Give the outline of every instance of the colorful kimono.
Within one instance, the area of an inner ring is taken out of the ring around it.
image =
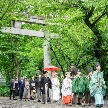
[[[14,90],[15,88],[14,94],[16,100],[18,95],[19,96],[18,83],[18,81],[15,81],[14,84]]]
[[[28,81],[25,81],[24,94],[25,99],[30,99],[30,85]]]
[[[55,101],[59,101],[60,97],[60,87],[59,89],[60,83],[58,78],[52,78],[51,82],[52,80],[52,100]],[[58,85],[58,86],[57,87],[57,85]]]
[[[62,87],[62,98],[63,104],[67,104],[72,103],[72,84],[70,83],[72,83],[71,79],[66,78],[63,80]]]
[[[103,105],[104,103],[103,97],[105,94],[105,88],[106,90],[105,82],[103,76],[103,72],[99,72],[96,70],[93,74],[91,78],[90,85],[89,84],[90,91],[90,95],[93,96],[94,96],[95,100],[95,104],[98,105]],[[98,86],[99,84],[99,88]]]

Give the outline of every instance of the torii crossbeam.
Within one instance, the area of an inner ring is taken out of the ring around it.
[[[4,33],[8,33],[20,35],[33,36],[35,36],[41,38],[47,38],[45,39],[44,40],[44,67],[48,67],[51,63],[50,58],[49,43],[48,40],[53,37],[58,37],[58,34],[53,33],[49,34],[43,31],[37,31],[33,30],[21,29],[22,22],[27,23],[31,23],[44,25],[45,27],[46,23],[45,24],[44,19],[40,19],[39,17],[34,17],[36,18],[30,18],[30,20],[26,21],[20,21],[16,20],[18,21],[13,20],[11,23],[12,23],[12,27],[2,27],[2,29],[0,31]]]

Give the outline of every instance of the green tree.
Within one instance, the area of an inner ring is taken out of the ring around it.
[[[52,64],[61,67],[63,74],[64,75],[65,75],[65,71],[69,69],[71,64],[71,63],[75,63],[75,66],[81,68],[83,72],[86,71],[86,68],[91,66],[94,67],[94,65],[97,61],[101,62],[103,71],[104,70],[105,72],[108,68],[106,65],[108,61],[107,57],[108,51],[107,47],[108,47],[107,43],[108,29],[107,24],[108,26],[108,4],[107,0],[43,0],[28,0],[24,1],[17,1],[14,6],[11,7],[11,11],[6,12],[4,16],[0,22],[2,25],[6,26],[10,26],[10,21],[14,19],[23,20],[27,20],[29,15],[47,17],[47,22],[46,20],[47,25],[45,26],[37,26],[33,24],[24,25],[23,28],[28,29],[37,30],[41,29],[48,32],[54,32],[59,34],[59,38],[54,38],[50,39],[51,58]],[[14,55],[18,62],[18,70],[20,66],[20,69],[24,71],[23,72],[21,72],[25,74],[27,70],[28,74],[27,75],[32,71],[35,72],[37,68],[35,69],[34,69],[39,63],[42,64],[43,59],[43,52],[41,47],[39,51],[35,52],[35,50],[34,46],[38,46],[38,42],[40,43],[39,47],[42,44],[43,40],[39,39],[37,43],[37,38],[23,37],[17,36],[18,40],[18,44],[20,45],[20,49],[18,45],[16,50],[15,45],[17,45],[15,41],[13,41],[11,37],[17,38],[13,35],[9,35],[9,37],[13,44],[12,47],[8,47],[10,46],[7,40],[3,43],[0,47],[2,47],[2,45],[9,50],[14,51]],[[12,53],[8,56],[7,52],[5,57],[3,60],[3,63],[7,58],[12,61]],[[6,34],[2,34],[2,41],[6,38]],[[31,60],[35,57],[40,59],[36,60]],[[14,60],[13,60],[14,65],[16,63],[15,59]],[[42,70],[42,65],[40,65],[39,66]],[[12,70],[16,69],[12,66]],[[3,48],[1,54],[3,55]],[[4,15],[0,13],[0,16]],[[16,51],[17,49],[18,51],[17,53]],[[7,2],[10,3],[10,1]],[[3,4],[3,2],[0,3]],[[8,67],[7,70],[9,70]],[[1,11],[4,12],[6,11]],[[11,17],[6,17],[9,16]],[[106,74],[107,76],[107,71]]]

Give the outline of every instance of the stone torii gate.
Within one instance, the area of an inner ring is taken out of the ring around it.
[[[4,33],[9,33],[19,35],[34,36],[41,38],[45,38],[44,41],[44,67],[46,67],[50,65],[51,64],[50,55],[49,44],[48,40],[51,38],[56,37],[58,37],[58,34],[52,33],[50,33],[50,34],[41,30],[39,31],[33,30],[21,29],[22,23],[26,23],[39,24],[45,26],[46,26],[46,23],[44,22],[45,20],[45,18],[39,17],[29,17],[31,18],[27,21],[12,20],[11,22],[12,26],[13,27],[2,27],[2,29],[0,31]],[[49,76],[51,76],[51,73],[49,73]]]

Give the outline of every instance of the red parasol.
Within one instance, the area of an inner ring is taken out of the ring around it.
[[[61,69],[55,66],[50,66],[45,68],[42,70],[50,71],[54,71],[59,70]]]

